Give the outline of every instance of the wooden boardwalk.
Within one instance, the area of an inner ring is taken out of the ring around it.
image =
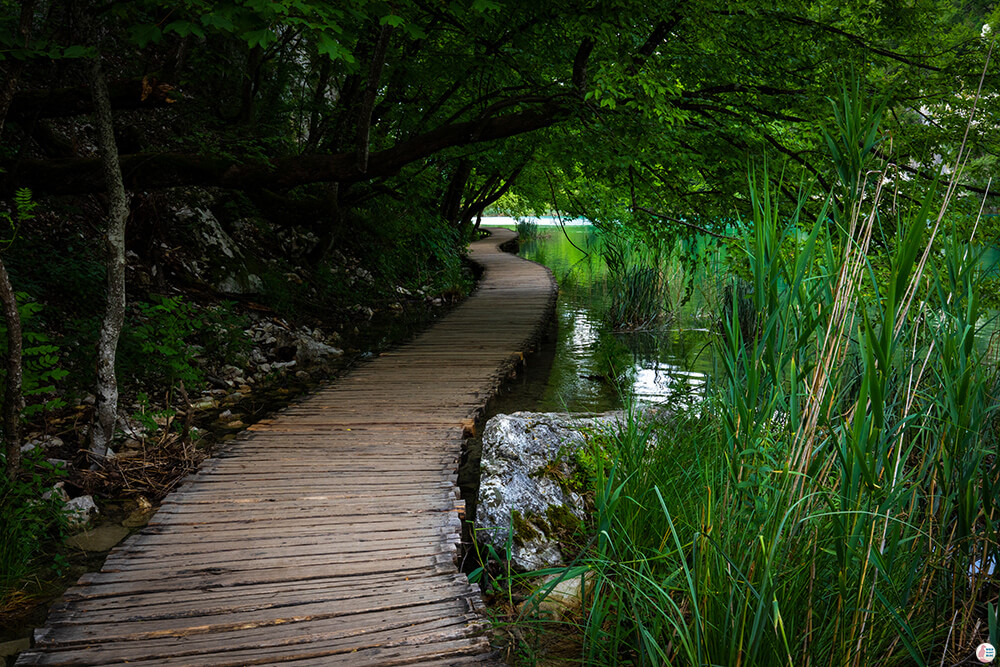
[[[500,229],[489,239],[472,244],[472,258],[486,269],[476,293],[409,344],[367,363],[323,390],[253,427],[167,498],[149,525],[113,551],[100,572],[85,575],[53,608],[45,628],[36,631],[35,648],[20,656],[17,665],[238,666],[245,665],[443,665],[477,663],[490,659],[486,627],[478,613],[479,596],[455,566],[464,508],[455,481],[464,432],[539,332],[553,305],[556,288],[548,270],[497,249],[514,234]]]

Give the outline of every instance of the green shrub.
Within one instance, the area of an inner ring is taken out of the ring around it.
[[[188,303],[180,297],[152,296],[150,302],[138,302],[130,309],[119,345],[119,372],[134,377],[143,385],[165,385],[168,389],[182,381],[188,389],[198,389],[205,384],[205,371],[198,362],[207,353],[225,363],[240,363],[250,347],[244,332],[249,322],[246,318],[237,314],[230,303],[224,303],[215,308],[204,308]]]
[[[64,474],[62,470],[44,461],[42,451],[38,448],[32,453],[27,454],[22,462],[22,474],[14,480],[0,474],[0,608],[4,607],[8,600],[18,592],[28,576],[39,567],[40,559],[51,551],[51,546],[61,538],[65,519],[61,510],[62,502],[55,493],[51,499],[43,499],[42,495]]]
[[[22,392],[25,398],[25,408],[22,413],[22,418],[29,418],[42,412],[54,410],[64,406],[65,402],[58,393],[58,386],[69,373],[62,365],[61,349],[49,335],[39,330],[40,315],[43,311],[41,304],[31,301],[27,294],[19,291],[17,298],[22,330]],[[0,320],[0,358],[5,358],[7,353],[7,332],[5,323]],[[0,387],[6,383],[6,365],[0,365]]]

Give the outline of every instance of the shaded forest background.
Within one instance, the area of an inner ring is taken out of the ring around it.
[[[991,60],[996,12],[989,4],[936,1],[817,3],[482,0],[149,2],[26,1],[0,3],[0,194],[3,198],[0,298],[4,306],[4,448],[8,504],[40,491],[25,480],[39,460],[20,466],[22,443],[57,428],[66,436],[61,457],[82,471],[103,462],[123,442],[122,419],[153,401],[157,410],[174,411],[179,434],[199,391],[246,362],[250,346],[243,332],[263,319],[315,332],[323,345],[337,346],[376,314],[431,308],[470,289],[460,256],[487,208],[519,215],[556,210],[670,239],[720,231],[752,207],[745,193],[748,166],[768,161],[775,188],[794,203],[803,177],[848,200],[822,132],[836,123],[830,97],[851,83],[884,119],[872,149],[901,181],[931,181],[964,143],[968,157],[953,211],[978,210],[996,167],[999,80]],[[265,363],[290,361],[276,344]],[[995,239],[995,224],[988,217],[979,234]],[[895,242],[882,236],[872,252]]]

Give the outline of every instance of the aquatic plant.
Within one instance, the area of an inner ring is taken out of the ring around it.
[[[637,237],[635,233],[619,227],[606,227],[601,229],[600,253],[607,268],[606,280],[607,302],[605,309],[605,318],[612,329],[632,331],[652,328],[661,322],[666,313],[669,284],[665,275],[666,264],[669,258],[665,248]]]
[[[985,272],[970,238],[961,236],[946,216],[953,186],[907,198],[886,196],[887,167],[876,167],[870,154],[860,161],[855,186],[817,203],[806,189],[793,211],[780,211],[778,189],[766,171],[749,179],[753,218],[742,222],[743,278],[726,295],[719,352],[722,368],[715,396],[696,413],[678,413],[664,425],[652,426],[631,409],[621,427],[605,436],[594,476],[593,544],[571,568],[591,572],[592,591],[578,617],[560,620],[582,634],[586,664],[679,665],[946,665],[966,659],[979,641],[997,640],[995,615],[988,612],[998,593],[989,576],[998,557],[997,371],[976,342],[987,318],[978,301]],[[861,122],[843,122],[830,141],[853,148],[873,133],[878,114],[867,114]],[[856,99],[845,95],[842,119],[854,118]],[[873,249],[875,236],[890,240]]]

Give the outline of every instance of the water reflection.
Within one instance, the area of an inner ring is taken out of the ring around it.
[[[541,227],[541,237],[522,244],[520,255],[552,269],[560,288],[557,310],[558,330],[553,364],[549,376],[537,380],[538,386],[528,389],[537,410],[604,411],[620,408],[631,392],[643,403],[691,402],[702,395],[713,367],[711,344],[714,334],[702,323],[697,323],[692,317],[702,304],[694,302],[687,304],[664,329],[631,333],[613,332],[602,320],[603,309],[608,297],[605,280],[607,272],[597,251],[597,231],[591,226]]]

